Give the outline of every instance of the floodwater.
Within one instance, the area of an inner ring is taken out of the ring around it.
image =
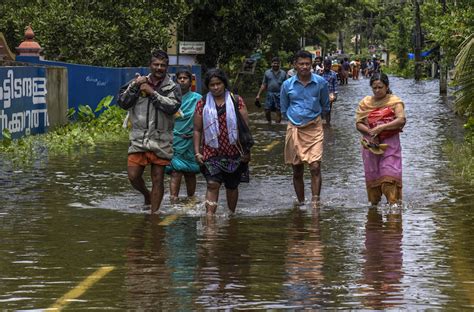
[[[59,157],[47,157],[23,168],[13,168],[3,159],[0,164],[0,310],[41,310],[51,308],[71,310],[210,310],[287,309],[292,310],[329,308],[377,310],[474,309],[474,194],[472,186],[456,182],[448,167],[448,160],[442,153],[442,147],[447,138],[462,139],[462,124],[437,94],[438,81],[419,82],[391,77],[392,90],[406,102],[407,124],[402,134],[404,201],[402,209],[391,209],[383,205],[371,209],[367,203],[358,134],[354,126],[354,111],[359,100],[371,92],[366,79],[340,87],[339,98],[334,107],[332,128],[326,129],[323,165],[322,207],[317,214],[308,205],[296,209],[290,168],[283,164],[284,125],[267,125],[262,111],[254,107],[251,97],[247,100],[256,141],[251,168],[251,182],[240,186],[240,198],[235,216],[227,214],[223,189],[217,216],[208,219],[203,215],[204,180],[199,176],[196,201],[183,201],[172,207],[166,195],[160,214],[152,217],[140,209],[142,198],[129,185],[126,174],[126,142],[99,146],[88,151]],[[309,179],[306,174],[306,197],[310,198]]]

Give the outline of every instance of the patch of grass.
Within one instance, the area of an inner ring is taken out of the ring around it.
[[[458,179],[467,182],[472,185],[474,184],[474,117],[471,117],[468,121],[464,126],[467,131],[463,144],[456,143],[452,141],[448,142],[444,147],[444,151],[447,155],[450,160],[450,166],[453,171],[453,175]]]

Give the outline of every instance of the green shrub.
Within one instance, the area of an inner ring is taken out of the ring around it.
[[[67,154],[72,152],[77,153],[82,151],[86,151],[100,142],[110,142],[127,140],[127,129],[122,128],[123,122],[126,115],[126,111],[115,105],[111,105],[113,97],[108,95],[99,103],[95,112],[87,105],[81,105],[76,113],[75,109],[70,109],[68,113],[71,123],[44,134],[23,137],[17,140],[13,140],[9,132],[6,128],[3,133],[3,138],[0,145],[0,153],[5,160],[5,158],[15,163],[21,163],[31,161],[45,152],[49,155]],[[98,117],[94,114],[101,112]]]

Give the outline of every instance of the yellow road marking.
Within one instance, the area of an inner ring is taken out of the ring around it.
[[[102,267],[93,273],[84,280],[73,289],[57,300],[48,310],[60,311],[72,300],[77,298],[84,294],[90,287],[110,272],[116,267],[112,266],[105,266],[107,267]]]
[[[279,144],[279,141],[276,140],[272,142],[264,147],[263,150],[264,151],[268,152],[269,151]]]
[[[165,226],[170,224],[175,221],[178,217],[179,215],[177,214],[173,214],[175,215],[170,215],[165,218],[164,220],[159,223],[159,225]]]

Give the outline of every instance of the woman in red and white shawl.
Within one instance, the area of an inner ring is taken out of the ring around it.
[[[248,126],[248,113],[242,97],[235,98],[228,90],[229,83],[226,74],[220,69],[212,69],[207,72],[205,79],[205,85],[210,92],[197,103],[194,118],[194,129],[193,136],[196,159],[201,166],[201,170],[207,182],[206,198],[205,205],[207,214],[215,214],[217,208],[220,186],[225,184],[227,204],[230,211],[235,212],[238,199],[238,186],[248,175],[248,164],[251,155],[243,153],[238,144],[238,138],[237,109],[244,121]]]
[[[356,112],[356,129],[363,134],[362,145],[362,156],[364,165],[366,185],[368,195],[368,199],[372,205],[376,205],[380,202],[382,195],[385,195],[389,204],[396,204],[401,202],[402,196],[402,163],[401,148],[399,134],[404,126],[406,121],[404,108],[404,104],[400,98],[392,94],[389,88],[389,81],[387,75],[382,73],[376,73],[369,80],[374,96],[367,96],[360,102]]]

